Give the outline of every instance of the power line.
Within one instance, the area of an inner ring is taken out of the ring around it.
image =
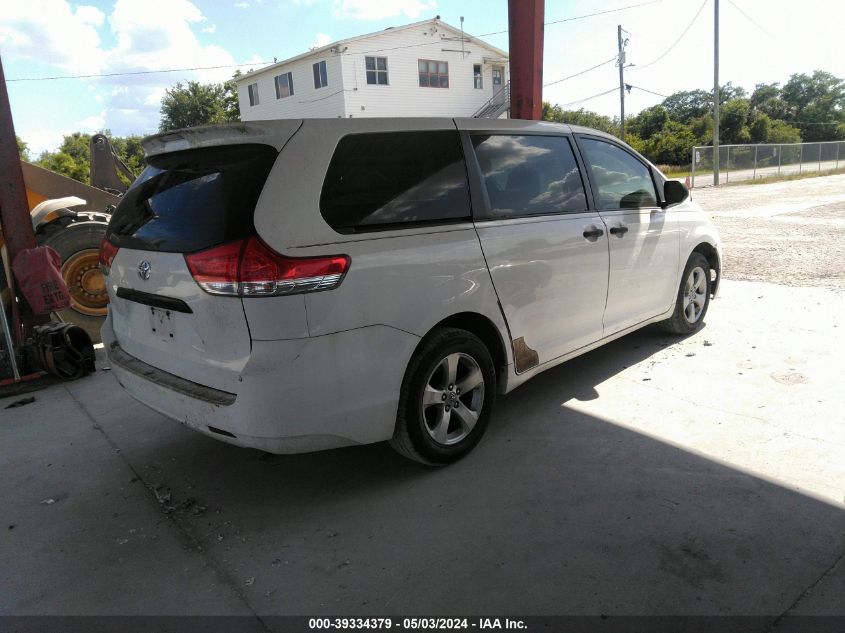
[[[632,70],[641,70],[655,64],[661,60],[672,50],[678,45],[695,23],[709,0],[704,0],[704,1],[696,13],[692,20],[673,44],[658,57],[645,65],[632,67]]]
[[[67,79],[96,78],[119,76],[144,75],[152,74],[180,72],[218,69],[269,64],[274,62],[268,62],[260,61],[237,64],[184,68],[119,72],[95,74],[68,75],[44,77],[15,78],[5,80],[8,82],[41,81]]]
[[[741,14],[761,31],[769,37],[776,40],[777,38],[744,11],[732,0],[727,1]]]
[[[601,15],[613,13],[658,3],[664,0],[649,0],[649,1],[617,8],[568,18],[564,18],[544,23],[545,26],[574,21]],[[482,37],[507,33],[507,29],[499,31],[481,34],[475,37]]]
[[[623,7],[598,12],[570,18],[566,18],[546,23],[544,25],[549,25],[572,21],[606,14],[613,13],[658,3],[663,1],[661,0],[649,0],[649,1]]]
[[[606,91],[589,96],[581,99],[566,103],[562,104],[556,104],[560,107],[565,107],[581,103],[609,94],[619,89],[615,85],[614,87]]]
[[[152,74],[212,70],[250,66],[257,66],[270,65],[277,62],[259,61],[245,63],[199,67],[191,67],[167,69],[132,71],[92,74],[66,75],[43,77],[27,77],[7,79],[6,82],[23,82],[74,79],[103,78],[121,76],[148,75]],[[650,0],[648,1],[594,13],[566,18],[545,23],[544,26],[579,20],[597,16],[631,9],[658,3],[664,0]],[[393,47],[389,47],[358,52],[355,54],[362,55],[371,53],[410,48],[435,44],[442,44],[441,40]],[[469,36],[478,38],[507,33],[507,28],[505,30],[482,34],[475,36]]]
[[[630,84],[626,83],[625,86],[629,93],[631,89],[637,89],[660,97],[667,98],[667,95],[646,89]]]
[[[563,78],[544,84],[543,83],[543,87],[546,87],[560,83],[565,81],[579,76],[615,61],[616,61],[617,57],[615,56],[607,60],[596,65]]]

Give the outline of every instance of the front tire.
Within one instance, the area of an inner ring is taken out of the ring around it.
[[[670,318],[660,323],[662,329],[670,333],[680,335],[688,335],[699,331],[703,326],[704,318],[708,308],[711,292],[711,282],[709,262],[703,255],[693,251],[685,267],[676,300],[675,310]]]
[[[487,348],[479,338],[466,330],[446,327],[436,329],[422,343],[409,364],[403,381],[394,436],[390,441],[392,447],[403,456],[430,465],[441,465],[456,461],[471,451],[484,434],[492,411],[496,393],[496,376],[494,364]]]

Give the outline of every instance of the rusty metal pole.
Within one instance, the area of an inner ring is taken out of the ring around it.
[[[509,52],[511,95],[511,118],[533,120],[540,120],[542,116],[542,77],[544,26],[544,0],[508,0],[509,16]]]
[[[21,169],[6,82],[0,57],[0,220],[10,265],[20,251],[36,247],[36,239],[32,227],[23,175]],[[21,330],[13,300],[12,327],[17,343],[20,343]],[[12,288],[14,298],[14,285]]]

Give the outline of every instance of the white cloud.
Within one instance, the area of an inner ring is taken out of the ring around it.
[[[66,0],[32,0],[28,2],[15,2],[5,3],[0,14],[0,49],[7,55],[49,63],[67,72],[88,74],[100,72],[105,63],[98,29],[103,23],[105,15],[94,6],[78,6],[75,11]]]
[[[318,33],[314,41],[310,44],[309,49],[320,48],[329,44],[333,41],[331,36],[324,33]]]
[[[234,2],[234,7],[242,9],[247,9],[251,5],[247,2]]]
[[[31,0],[27,3],[8,3],[0,14],[0,47],[6,57],[31,59],[56,66],[68,74],[119,73],[177,68],[197,68],[213,66],[232,66],[220,69],[116,76],[87,80],[94,89],[95,99],[105,108],[100,112],[75,123],[80,128],[98,129],[109,128],[117,135],[154,132],[158,128],[160,101],[166,89],[180,81],[220,82],[229,78],[235,70],[233,57],[221,46],[200,44],[195,31],[207,20],[198,7],[188,0],[116,0],[108,19],[100,10],[90,6],[79,6],[73,9],[67,0]],[[35,152],[56,147],[68,130],[39,129],[26,130],[26,139]],[[98,30],[107,27],[114,37],[115,44],[108,48],[104,47]]]
[[[403,15],[412,18],[418,18],[423,13],[437,8],[436,0],[332,0],[332,13],[336,18],[345,19],[376,20]]]
[[[105,129],[106,117],[106,110],[102,110],[99,114],[90,116],[75,122],[73,125],[74,130],[89,133],[94,133]]]
[[[201,28],[201,32],[210,34],[214,34],[216,31],[216,26],[215,24],[211,24],[211,25],[204,27]]]

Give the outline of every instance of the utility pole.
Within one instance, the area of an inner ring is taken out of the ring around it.
[[[617,62],[619,67],[619,82],[620,104],[620,122],[621,140],[625,142],[625,96],[624,73],[625,58],[623,40],[622,36],[623,30],[621,25],[618,25],[617,35],[618,37],[618,58]]]
[[[713,141],[713,156],[714,186],[719,186],[719,121],[720,117],[719,112],[720,105],[719,70],[719,0],[714,0],[715,11],[714,16],[714,90],[713,88],[714,102]]]

